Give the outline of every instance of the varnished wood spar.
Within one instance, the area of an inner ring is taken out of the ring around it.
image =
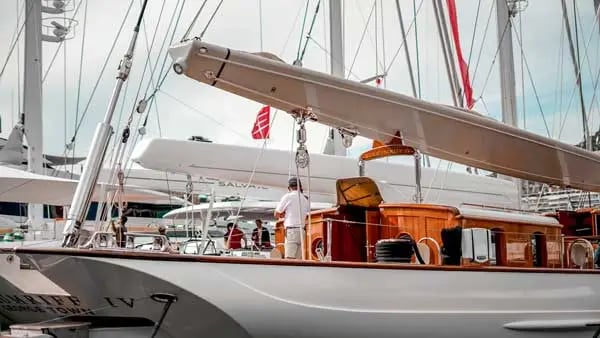
[[[450,266],[407,264],[336,262],[327,262],[281,259],[271,259],[243,257],[209,256],[201,256],[176,254],[115,250],[92,250],[57,248],[18,248],[12,249],[0,248],[0,254],[35,255],[45,255],[79,257],[84,258],[88,257],[99,258],[145,260],[157,261],[235,264],[267,265],[278,266],[305,266],[326,268],[328,267],[390,270],[409,271],[419,270],[432,271],[460,271],[485,272],[543,273],[572,274],[600,274],[600,270],[590,270],[553,268],[529,268],[486,266]]]

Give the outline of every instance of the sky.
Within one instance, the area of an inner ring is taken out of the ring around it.
[[[47,74],[43,87],[44,153],[62,155],[79,124],[74,152],[79,156],[86,154],[96,125],[104,116],[115,82],[116,67],[127,47],[141,4],[141,0],[69,0],[66,16],[74,18],[73,31],[64,45],[43,41],[43,72]],[[571,143],[582,140],[582,120],[575,79],[558,0],[528,1],[528,6],[514,18],[513,39],[519,127]],[[210,87],[174,73],[168,68],[169,73],[157,93],[148,115],[147,132],[143,137],[162,137],[185,139],[193,135],[201,135],[219,143],[261,146],[263,141],[251,140],[250,131],[261,104]],[[305,40],[318,1],[280,0],[228,0],[223,2],[203,37],[204,41],[251,52],[265,50],[292,64]],[[345,67],[351,80],[361,80],[389,70],[383,85],[388,90],[412,95],[402,43],[395,2],[391,0],[360,1],[343,0]],[[457,1],[459,31],[463,53],[467,59],[476,102],[474,110],[497,119],[501,118],[499,66],[496,56],[498,46],[494,0]],[[132,72],[118,102],[113,125],[120,129],[132,114],[132,125],[137,126],[146,116],[133,113],[136,101],[152,92],[147,65],[158,68],[163,62],[182,0],[150,1],[135,53]],[[431,1],[401,0],[401,8],[405,26],[410,27],[407,39],[414,70],[418,75],[421,99],[447,104],[452,103]],[[599,29],[594,16],[593,0],[576,1],[582,81],[590,131],[595,132],[600,124],[598,100],[594,95],[600,63]],[[7,137],[22,105],[22,63],[24,34],[22,34],[0,80],[0,97],[1,137]],[[328,1],[323,0],[314,21],[314,27],[307,45],[302,67],[329,73]],[[0,40],[9,42],[0,47],[0,62],[4,63],[24,17],[24,0],[2,0],[0,4]],[[276,112],[267,148],[291,149],[293,120],[284,112]],[[173,38],[175,43],[184,36],[203,0],[186,0]],[[328,128],[311,122],[307,127],[309,151],[322,152]],[[191,30],[190,37],[200,35],[218,4],[219,0],[209,0]],[[371,141],[358,137],[349,153],[354,157],[369,145]],[[69,26],[63,15],[44,15],[44,26],[53,20]],[[570,18],[573,25],[573,3],[568,1]],[[160,72],[157,68],[153,77],[155,84]],[[50,63],[58,48],[56,60]],[[117,34],[123,21],[123,31]],[[91,95],[97,80],[96,92]],[[108,54],[114,41],[114,50]]]

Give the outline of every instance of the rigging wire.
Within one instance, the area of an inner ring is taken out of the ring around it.
[[[487,34],[491,21],[492,16],[494,12],[495,5],[495,1],[491,1],[490,9],[487,20],[486,25],[483,32],[482,41],[477,58],[477,60],[475,64],[475,68],[472,77],[472,81],[474,84],[479,67],[482,55],[484,44],[486,40]],[[495,62],[495,59],[497,56],[498,51],[496,51],[493,62]]]
[[[160,67],[156,86],[154,83],[154,71],[157,69],[152,67],[152,63],[150,63],[151,68],[151,73],[150,80],[144,94],[144,98],[142,100],[147,106],[146,108],[147,112],[141,128],[145,129],[154,100],[156,94],[170,73],[169,70],[172,64],[171,62],[165,69],[166,60],[168,56],[168,52],[166,50]],[[173,24],[174,15],[177,10],[177,4],[175,7],[174,12],[168,25],[166,36],[172,25],[173,29],[170,39],[170,43],[172,44],[174,40],[174,35],[182,14],[185,4],[185,0],[184,0],[181,7],[180,7],[174,27]],[[136,128],[136,134],[134,144],[136,145],[139,134],[141,120],[138,120]],[[160,48],[161,51],[165,49],[164,46],[167,40],[165,37]],[[148,97],[148,91],[151,84],[153,88],[152,92]],[[158,53],[156,66],[160,58],[160,52]],[[140,87],[141,89],[141,82]],[[137,96],[136,101],[137,103]]]
[[[406,40],[408,39],[403,38],[400,44],[400,45],[396,51],[389,64],[387,69],[383,72],[389,74],[389,72],[391,68],[394,64],[397,57],[405,44]],[[411,31],[413,27],[416,23],[416,16],[414,16],[406,31],[406,35],[411,32]],[[421,0],[421,1],[417,9],[417,16],[420,12],[423,4],[423,0]]]
[[[368,24],[365,19],[364,13],[360,5],[360,1],[356,0],[354,2],[357,10],[360,16],[362,24],[368,26]],[[373,39],[371,35],[372,34],[367,34],[368,39],[371,45],[374,49],[377,49],[377,37],[375,37],[375,42]],[[377,0],[374,0],[374,6],[376,6],[376,4]],[[377,8],[375,11],[375,15],[377,18]],[[376,59],[379,63],[381,67],[381,61],[380,63],[378,59]]]
[[[583,88],[583,81],[581,69],[581,61],[580,56],[578,27],[577,20],[577,9],[573,0],[573,6],[574,26],[575,32],[574,43],[571,33],[567,9],[566,0],[561,0],[564,23],[567,27],[567,31],[569,39],[569,43],[573,66],[575,70],[576,82],[578,90],[579,103],[579,107],[582,117],[581,122],[583,126],[582,130],[583,132],[583,142],[584,148],[588,149],[588,143],[590,134],[589,131],[589,127],[587,123],[587,115],[585,110],[585,106]]]
[[[238,209],[235,216],[238,217],[245,201],[256,172],[258,166],[266,148],[267,143],[267,139],[264,139],[262,145],[261,149],[255,160],[251,174],[245,187],[244,192],[240,200],[240,205],[239,203]],[[278,110],[275,110],[273,120],[275,120]],[[229,235],[228,242],[231,238],[231,231]]]
[[[128,121],[128,127],[131,123],[136,109],[136,103],[140,102],[142,101],[138,101],[140,97],[140,93],[142,89],[142,84],[144,83],[146,72],[149,68],[150,72],[150,77],[144,93],[144,97],[147,93],[148,89],[153,81],[154,68],[150,60],[151,56],[151,52],[154,46],[155,41],[157,36],[158,28],[162,19],[164,8],[166,2],[163,1],[151,43],[148,42],[148,38],[146,24],[146,20],[142,20],[142,26],[145,39],[146,53],[146,59],[144,65],[135,97],[134,104],[131,109]],[[162,42],[166,41],[166,39]]]
[[[166,67],[165,66],[168,55],[168,51],[165,51],[160,69],[159,75],[158,76],[159,80],[157,85],[154,89],[152,93],[148,97],[147,101],[150,101],[150,104],[152,104],[151,100],[153,99],[157,91],[159,90],[166,79],[169,73],[170,75],[169,69],[171,68],[172,62]],[[171,45],[174,41],[174,36],[182,15],[186,0],[183,0],[180,9],[179,7],[179,12],[175,21],[174,27],[169,40]],[[163,41],[163,45],[160,47],[162,51],[164,46],[165,41]],[[172,23],[172,19],[169,24],[169,28]],[[178,7],[176,5],[174,13]],[[159,57],[160,59],[160,52]]]
[[[127,158],[130,158],[134,148],[140,138],[140,132],[141,129],[146,127],[150,112],[155,98],[155,94],[159,91],[166,78],[169,73],[168,70],[170,65],[165,69],[166,59],[169,53],[165,52],[159,73],[157,85],[154,84],[154,70],[151,66],[151,77],[145,92],[143,101],[146,102],[146,111],[147,111],[142,128],[140,126],[142,119],[138,119],[135,131],[134,142],[131,144],[129,154]],[[174,30],[171,32],[170,43],[173,43],[175,33],[180,21],[185,4],[185,0],[183,0],[182,4],[180,8],[174,26],[173,21],[174,15],[171,16],[166,35],[167,35],[172,25]],[[151,85],[153,90],[151,95],[147,97],[147,93]],[[125,178],[128,179],[131,168],[130,167]],[[166,41],[168,40],[164,38],[162,50]],[[161,73],[165,72],[163,77],[160,79]],[[160,59],[160,52],[156,60]],[[178,9],[176,4],[174,12]],[[141,138],[143,138],[142,134]]]
[[[494,66],[497,60],[498,55],[501,47],[501,43],[498,43],[495,53],[489,68],[483,85],[481,91],[482,94],[479,96],[481,97],[485,91],[489,82],[491,74],[494,69]],[[510,23],[508,20],[503,29],[501,36],[498,40],[503,41],[505,35],[508,30]],[[477,66],[476,64],[476,68],[475,72],[477,70]]]
[[[204,0],[202,4],[198,10],[195,15],[183,36],[182,37],[180,41],[185,41],[189,35],[192,29],[200,15],[204,8],[208,0]]]
[[[567,108],[565,109],[565,113],[563,118],[562,119],[559,131],[557,138],[560,139],[562,132],[563,131],[566,124],[567,118],[569,116],[567,112],[568,112],[571,106],[576,94],[577,87],[576,85],[572,87],[570,98],[567,104]]]
[[[81,83],[83,70],[84,50],[86,38],[88,8],[89,0],[81,0],[86,2],[84,9],[83,27],[81,48],[80,55],[80,59],[79,70],[77,91],[75,112],[74,129],[75,131],[79,118],[80,105]],[[72,155],[71,172],[70,174],[72,179],[74,168],[74,162],[76,142],[72,143]],[[129,82],[127,82],[126,87],[127,88]],[[65,145],[68,143],[65,139]]]
[[[598,7],[598,11],[596,11],[595,15],[595,19],[592,25],[592,29],[590,31],[590,35],[587,42],[584,46],[584,59],[587,63],[587,65],[589,70],[590,80],[594,81],[594,76],[588,50],[591,44],[591,39],[595,32],[595,27],[598,23],[598,19],[600,14],[600,7]],[[589,123],[589,119],[591,114],[591,110],[593,106],[594,102],[595,102],[597,106],[600,106],[597,95],[595,90],[592,98],[590,103],[590,107],[587,112],[588,113],[586,117],[586,123]],[[578,22],[580,29],[583,31],[581,20],[575,20],[576,24]],[[575,13],[578,17],[580,11],[576,10]],[[577,3],[574,2],[575,9],[577,9]]]
[[[547,122],[543,108],[541,102],[541,100],[538,94],[528,62],[525,54],[523,52],[523,59],[526,70],[536,99],[541,115],[548,137],[551,137],[551,135]],[[522,41],[517,33],[516,35],[515,36],[518,43],[522,52],[523,50]],[[509,17],[509,21],[511,22],[511,26],[514,31],[514,26],[513,19]]]
[[[300,5],[297,11],[297,12],[287,36],[279,55],[283,55],[287,48],[289,42],[294,31],[294,29],[302,11],[302,5]]]
[[[417,17],[416,0],[413,0],[413,15],[415,19],[415,27],[414,31],[415,35],[415,49],[416,53],[415,58],[416,62],[417,84],[418,98],[421,98],[421,80],[420,67],[419,48],[417,22]]]
[[[597,73],[595,81],[594,79],[593,94],[589,109],[590,114],[588,114],[588,120],[591,114],[592,116],[591,112],[595,101],[596,98],[597,100],[597,93],[598,85],[600,81],[600,68],[598,72]]]
[[[478,0],[478,4],[477,7],[475,20],[473,28],[473,32],[472,36],[471,41],[467,64],[467,68],[470,69],[472,53],[473,51],[476,33],[477,32],[479,16],[480,14],[481,0]]]
[[[382,51],[382,59],[383,65],[382,69],[385,70],[387,67],[386,60],[385,35],[384,14],[383,4],[383,0],[380,0],[380,9],[381,20],[380,18],[381,24],[381,29]],[[383,81],[383,87],[387,89],[387,74],[384,74]]]
[[[563,84],[563,80],[564,58],[563,60],[564,52],[564,47],[565,29],[564,25],[561,25],[561,32],[559,41],[558,56],[557,55],[558,62],[556,75],[556,79],[555,92],[560,94],[555,96],[554,106],[557,107],[558,114],[554,115],[552,123],[552,130],[554,136],[556,134],[557,122],[557,115],[558,115],[558,121],[561,121],[562,108],[564,92]]]
[[[162,133],[162,128],[160,120],[160,116],[158,106],[158,98],[154,98],[155,103],[154,106],[155,112],[156,114],[157,124],[159,135],[162,139],[163,134]],[[165,170],[164,172],[166,185],[167,185],[167,189],[169,202],[170,205],[173,205],[172,198],[172,192],[170,186],[170,182],[168,174],[169,173]],[[131,166],[128,171],[128,175],[124,179],[127,180],[129,176],[130,170],[131,172]],[[173,218],[173,226],[175,221]],[[177,8],[177,4],[175,7]]]
[[[187,103],[181,100],[163,89],[159,89],[159,92],[169,97],[173,100],[184,106],[189,109],[195,112],[212,121],[222,127],[229,130],[241,138],[247,140],[249,140],[248,136],[241,133],[232,128],[225,123],[218,120],[214,118],[211,114],[207,114],[194,107]]]
[[[119,185],[122,190],[122,184],[124,184],[123,176],[123,159],[129,159],[129,156],[125,157],[127,150],[127,145],[130,135],[130,127],[133,120],[136,107],[134,106],[128,118],[128,120],[122,132],[121,142],[118,145],[116,151],[113,152],[111,170],[109,176],[108,175],[109,184],[114,184],[116,179],[119,181]],[[163,2],[158,17],[151,43],[148,42],[148,38],[146,26],[146,20],[142,20],[143,31],[145,39],[145,43],[147,56],[136,96],[135,103],[139,96],[139,92],[144,79],[144,75],[148,66],[152,50],[157,37],[158,29],[162,20],[164,9],[166,2]],[[103,205],[106,202],[107,204],[112,206],[116,198],[118,198],[119,212],[120,214],[122,211],[122,195],[120,190],[118,190],[110,194],[110,201],[102,201]],[[151,74],[148,82],[153,82],[153,70],[151,62],[149,66]],[[171,24],[172,22],[174,17],[171,17]]]
[[[33,6],[27,10],[24,20],[21,26],[18,30],[18,32],[12,43],[7,56],[1,70],[0,71],[0,80],[1,80],[4,73],[8,64],[12,54],[15,48],[18,44],[19,40],[25,26],[30,14],[33,7]]]
[[[213,12],[206,25],[200,35],[199,37],[200,41],[204,36],[212,22],[220,8],[223,2],[223,0],[220,0],[216,8]]]
[[[320,7],[321,0],[319,0],[317,3],[315,11],[307,34],[304,46],[301,53],[300,54],[299,58],[296,60],[302,61],[304,57],[309,40],[311,37],[314,26]]]
[[[74,142],[77,136],[83,122],[89,110],[90,105],[107,65],[116,44],[128,17],[133,4],[134,0],[130,0],[130,2],[127,10],[116,35],[112,45],[106,58],[100,73],[94,86],[80,120],[78,121],[73,135],[70,142]]]
[[[310,40],[320,49],[327,54],[330,58],[332,57],[328,49],[327,49],[323,46],[316,40],[314,38],[310,37]],[[348,77],[353,76],[356,80],[360,81],[361,79],[347,67],[344,64],[344,68],[346,72],[348,75]]]
[[[589,64],[589,60],[587,50],[588,52],[588,49],[591,44],[591,40],[594,35],[595,31],[595,28],[598,23],[598,20],[594,20],[587,43],[585,44],[584,49],[585,58],[588,60],[588,64]],[[575,95],[576,90],[577,86],[577,82],[573,86],[571,97],[565,111],[568,111],[570,108]],[[565,126],[568,115],[566,112],[562,120],[558,138],[562,135],[562,132]],[[600,12],[596,12],[596,18],[598,18],[600,14]],[[590,73],[591,71],[591,65],[590,67]],[[592,77],[593,79],[593,74]]]
[[[304,30],[306,22],[310,0],[307,0],[306,3],[306,7],[305,9],[303,21],[300,34],[296,56],[296,60],[298,60],[300,56],[301,47],[302,45],[302,41],[304,34]]]
[[[596,103],[596,107],[600,109],[600,104],[598,103],[597,90],[598,82],[600,74],[600,69],[599,69],[596,76],[596,79],[593,79],[593,75],[592,74],[593,92],[588,111],[589,112],[588,117],[588,122],[590,125],[594,125],[594,114],[592,114],[592,112],[594,107],[594,103]],[[590,70],[590,72],[592,72],[592,68],[590,63],[589,65],[589,57],[588,60],[588,66]]]
[[[375,0],[372,7],[370,12],[366,23],[364,28],[356,51],[354,55],[353,60],[349,69],[349,72],[351,72],[355,64],[356,60],[361,48],[365,36],[368,29],[369,24],[375,8],[376,0]],[[346,78],[349,78],[349,74],[348,77]]]
[[[149,83],[153,88],[153,92],[149,98],[144,100],[151,103],[146,107],[147,113],[144,121],[143,128],[145,128],[153,104],[156,99],[155,94],[161,86],[169,72],[170,65],[165,69],[166,58],[169,53],[165,52],[159,74],[165,71],[165,75],[158,82],[157,86],[154,85],[153,72],[151,67],[151,77]],[[133,163],[129,160],[138,141],[144,137],[145,133],[142,135],[140,126],[141,118],[137,120],[135,131],[134,141],[130,144],[128,153],[125,158],[126,160],[125,169],[127,173],[123,178],[123,182],[126,182],[130,176]],[[167,40],[166,37],[173,26],[173,28],[169,41],[173,44],[175,34],[181,18],[186,1],[183,0],[179,8],[179,12],[176,17],[175,24],[173,25],[173,21],[180,1],[178,1],[175,6],[165,34],[165,38],[160,50],[164,49],[164,44]],[[172,203],[170,184],[168,174],[165,170],[165,177],[169,198],[169,203]],[[162,136],[162,129],[160,124],[158,108],[156,105],[154,108],[157,114],[159,134]],[[146,46],[149,54],[147,37],[146,35]],[[157,65],[160,58],[160,52],[157,57]],[[123,148],[123,155],[127,151]],[[157,23],[156,31],[158,31],[158,25]],[[145,27],[144,25],[144,33],[146,34]],[[146,93],[147,95],[148,88],[146,88]]]

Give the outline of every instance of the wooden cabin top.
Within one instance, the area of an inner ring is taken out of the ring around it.
[[[388,212],[392,210],[417,211],[421,213],[434,212],[447,212],[457,219],[492,221],[530,225],[539,225],[541,226],[563,228],[556,218],[549,216],[502,211],[491,210],[487,209],[470,207],[455,207],[442,205],[426,204],[402,203],[395,203],[391,204],[383,203],[376,207],[382,212]],[[311,212],[311,216],[316,216],[337,213],[339,208],[327,208],[329,209],[318,210]]]
[[[527,225],[532,225],[561,228],[562,227],[557,218],[550,215],[542,215],[500,210],[489,209],[471,206],[455,207],[443,205],[427,204],[403,203],[386,203],[383,199],[375,182],[367,177],[354,177],[350,178],[339,179],[336,183],[337,197],[337,205],[341,207],[359,207],[379,210],[384,213],[388,213],[392,210],[411,210],[421,212],[448,213],[457,219],[476,220],[509,223]],[[332,212],[337,209],[330,209],[313,212],[314,215],[323,214]]]

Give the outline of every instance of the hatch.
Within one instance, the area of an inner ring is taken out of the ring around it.
[[[367,177],[355,177],[351,178],[338,179],[336,182],[337,200],[338,206],[352,206],[368,208],[377,208],[383,201],[377,185],[373,180]]]

